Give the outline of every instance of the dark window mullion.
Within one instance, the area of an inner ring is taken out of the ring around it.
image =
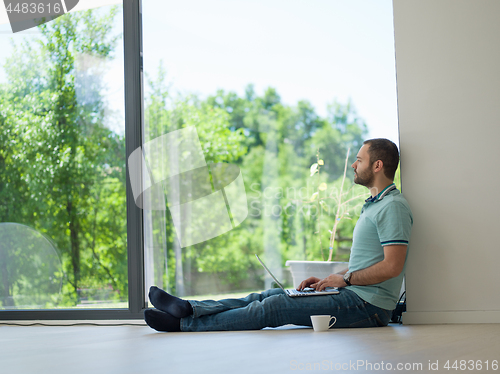
[[[127,159],[134,150],[142,146],[143,114],[142,38],[141,8],[141,0],[124,0],[123,4],[124,24],[124,30],[123,34],[124,44],[125,98],[125,119],[126,149]],[[140,313],[145,308],[144,263],[143,216],[142,210],[135,205],[130,183],[129,170],[127,166],[127,226],[129,301],[129,309],[132,314]]]

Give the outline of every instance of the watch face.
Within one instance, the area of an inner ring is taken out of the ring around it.
[[[346,284],[350,285],[350,281],[351,275],[353,273],[348,273],[344,274],[343,278]]]

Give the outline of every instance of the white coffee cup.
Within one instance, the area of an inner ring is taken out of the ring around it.
[[[333,326],[336,322],[336,317],[328,315],[313,315],[315,316],[310,316],[312,323],[314,331],[317,332],[326,331]],[[331,320],[334,320],[333,323],[330,324]]]

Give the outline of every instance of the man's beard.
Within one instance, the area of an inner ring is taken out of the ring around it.
[[[374,174],[371,170],[367,170],[362,174],[360,174],[356,172],[354,179],[354,183],[364,186],[369,188],[373,186],[374,178]]]

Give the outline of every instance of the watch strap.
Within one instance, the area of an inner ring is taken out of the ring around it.
[[[348,272],[344,274],[343,279],[345,283],[349,286],[353,286],[352,285],[350,282],[350,281],[352,274],[352,272]]]

